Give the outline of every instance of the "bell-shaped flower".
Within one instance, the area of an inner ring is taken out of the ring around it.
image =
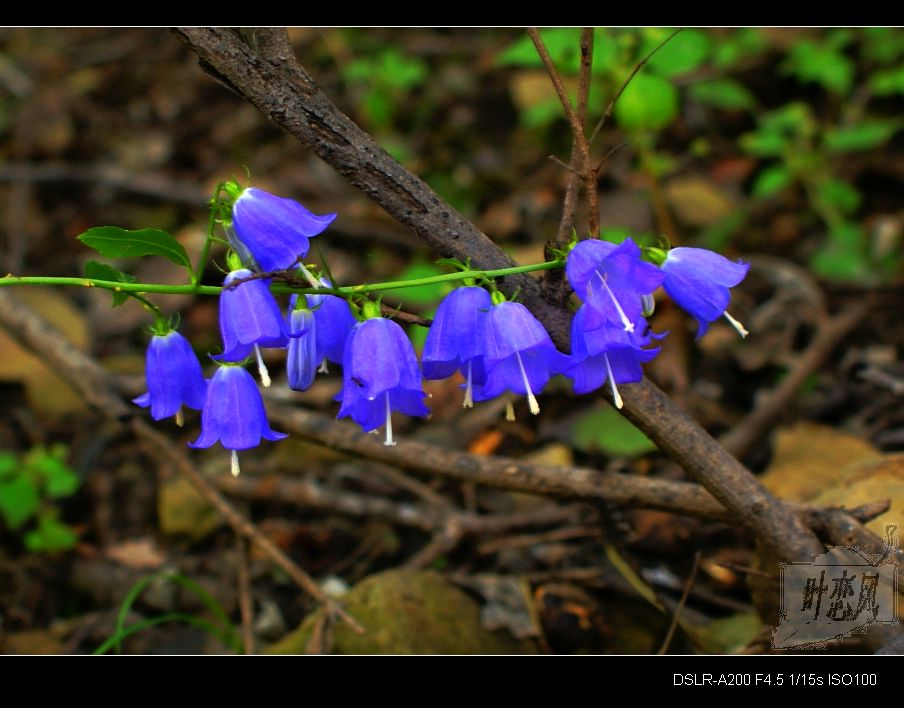
[[[484,350],[483,361],[486,372],[486,380],[483,385],[475,388],[474,400],[481,401],[496,397],[507,390],[526,396],[532,414],[538,414],[540,409],[535,395],[541,392],[551,377],[564,372],[570,359],[556,349],[544,327],[524,305],[509,301],[502,301],[492,306],[484,322]]]
[[[143,407],[150,407],[152,416],[156,421],[175,415],[177,423],[182,424],[182,406],[198,410],[203,409],[207,387],[207,383],[203,376],[200,363],[189,342],[180,334],[174,330],[163,334],[154,334],[149,344],[146,355],[146,375],[147,392],[132,401]]]
[[[309,239],[323,232],[336,217],[336,213],[316,215],[294,200],[279,197],[255,188],[246,188],[235,201],[232,210],[232,224],[238,238],[251,254],[259,268],[264,272],[286,269],[305,256],[309,249]]]
[[[373,317],[357,324],[348,337],[343,360],[343,389],[337,397],[341,402],[339,418],[350,416],[367,432],[385,425],[385,445],[394,445],[391,416],[392,410],[415,416],[428,416],[430,411],[424,403],[425,394],[414,350],[404,331],[396,322],[380,317]]]
[[[486,374],[483,361],[485,352],[485,320],[493,306],[490,294],[481,287],[469,286],[455,289],[444,298],[437,310],[427,335],[422,354],[422,365],[425,378],[429,380],[447,378],[460,369],[466,380],[464,406],[470,408],[473,404],[473,387],[485,384]]]
[[[726,311],[730,300],[729,288],[739,284],[748,272],[749,264],[732,261],[714,252],[700,248],[678,247],[670,250],[661,267],[665,277],[663,287],[671,298],[683,309],[696,319],[698,326],[697,339],[704,335],[710,323],[723,315],[742,336],[746,336],[748,331]]]
[[[579,309],[572,320],[571,335],[571,362],[566,375],[573,380],[573,389],[576,394],[583,394],[598,389],[608,382],[612,391],[614,403],[618,409],[624,405],[617,388],[618,384],[639,382],[643,376],[642,364],[649,362],[659,353],[659,348],[645,349],[651,342],[651,336],[646,334],[646,320],[642,319],[637,322],[638,328],[633,332],[627,332],[619,325],[609,324],[589,331],[585,327],[588,310],[585,304]]]
[[[313,312],[305,307],[299,308],[291,307],[289,313],[289,340],[286,366],[289,388],[298,391],[305,391],[312,385],[316,374],[319,361],[316,354],[316,323]]]
[[[316,355],[319,363],[326,359],[337,364],[342,364],[347,337],[357,323],[348,301],[342,297],[326,294],[321,295],[305,295],[308,306],[313,312],[316,323]],[[333,287],[327,278],[322,278],[320,282],[325,287]]]
[[[287,326],[279,307],[268,286],[270,281],[266,279],[255,279],[242,282],[230,288],[234,281],[252,277],[252,271],[245,269],[236,269],[226,276],[220,298],[219,320],[224,352],[213,359],[232,362],[244,360],[253,352],[256,356],[262,380],[265,386],[269,385],[270,379],[260,353],[259,347],[283,348],[288,344]]]
[[[231,363],[227,363],[219,367],[209,383],[201,420],[201,434],[190,446],[196,448],[207,448],[219,441],[224,448],[232,451],[232,473],[237,476],[239,468],[236,451],[256,447],[263,439],[274,441],[286,438],[287,434],[272,430],[268,422],[261,394],[253,378],[243,366]]]
[[[665,276],[655,265],[641,260],[641,251],[631,238],[618,245],[594,239],[579,242],[569,254],[566,263],[566,275],[572,287],[578,296],[588,307],[585,324],[588,330],[604,326],[607,322],[619,325],[627,332],[633,332],[643,312],[642,298],[658,288]]]

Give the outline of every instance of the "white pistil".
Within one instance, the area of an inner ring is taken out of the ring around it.
[[[388,390],[385,394],[386,422],[385,426],[386,436],[384,442],[384,446],[394,446],[397,444],[393,439],[390,400],[390,398]]]
[[[175,421],[176,425],[180,428],[184,426],[184,415],[182,406],[180,405],[176,412],[175,417]]]
[[[506,401],[505,415],[507,422],[514,422],[516,419],[513,405],[511,400]]]
[[[726,311],[722,314],[734,328],[742,338],[746,338],[749,333],[743,325],[739,321],[734,318]]]
[[[317,373],[325,374],[329,373],[328,365],[328,361],[325,357],[320,364],[319,369],[318,367]]]
[[[264,362],[259,348],[257,344],[253,346],[255,354],[261,382],[264,387],[269,387],[272,382],[267,368]]]
[[[619,302],[603,276],[598,270],[596,274],[609,296],[618,313],[626,332],[634,332],[634,325],[627,317]]]
[[[240,468],[238,455],[236,450],[231,450],[231,466],[230,470],[233,477],[238,477],[240,473]]]
[[[614,404],[618,410],[623,407],[623,401],[617,389],[609,359],[607,354],[604,354],[607,372],[608,381],[612,390]]]
[[[467,377],[467,382],[463,404],[463,407],[468,408],[473,408],[472,381],[472,361],[468,360]]]
[[[517,350],[515,354],[521,373],[529,405],[530,412],[534,415],[540,414],[540,407],[531,389],[529,380],[519,352]]]

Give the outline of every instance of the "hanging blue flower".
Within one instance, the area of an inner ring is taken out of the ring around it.
[[[698,326],[697,339],[704,335],[710,323],[723,316],[732,324],[743,337],[748,333],[740,323],[725,311],[730,301],[729,288],[739,284],[748,272],[749,264],[732,261],[714,252],[700,248],[678,247],[670,250],[661,267],[665,277],[663,287],[671,298],[683,309],[696,319]]]
[[[404,331],[396,322],[380,317],[373,317],[357,324],[347,340],[343,361],[343,389],[336,398],[342,402],[338,418],[350,416],[367,432],[384,425],[386,433],[385,445],[394,445],[391,416],[392,410],[415,416],[428,416],[429,410],[423,401],[426,396],[423,390],[421,376],[413,348]]]
[[[627,332],[632,332],[643,311],[642,298],[658,288],[665,276],[655,265],[641,260],[641,251],[631,238],[618,245],[594,239],[579,242],[569,254],[566,263],[566,275],[574,291],[588,307],[585,324],[587,329],[602,327],[607,322],[619,325]]]
[[[316,323],[316,355],[319,363],[326,359],[337,364],[342,364],[347,337],[357,323],[348,301],[345,298],[333,295],[326,294],[322,295],[305,295],[308,306],[313,312]],[[321,284],[325,287],[332,287],[330,280],[321,277]]]
[[[576,394],[583,394],[600,388],[608,381],[613,394],[613,400],[617,408],[621,408],[623,404],[616,384],[635,383],[643,378],[642,364],[650,362],[659,352],[659,348],[647,349],[652,337],[645,332],[647,328],[646,320],[640,319],[634,332],[627,332],[619,325],[609,324],[593,330],[586,330],[585,325],[588,310],[585,304],[577,311],[572,321],[571,334],[571,362],[566,375],[573,380],[573,389]]]
[[[444,298],[437,310],[427,335],[422,355],[422,365],[425,378],[430,380],[447,378],[458,370],[466,377],[464,407],[473,406],[473,387],[485,384],[486,374],[483,361],[485,350],[485,319],[493,306],[490,294],[481,287],[468,286],[455,289]]]
[[[248,449],[258,446],[262,439],[274,441],[286,438],[287,434],[272,430],[268,422],[261,394],[252,376],[240,365],[228,363],[219,367],[209,384],[201,421],[201,434],[190,446],[196,448],[207,448],[219,441],[224,448],[232,451],[232,473],[238,475],[238,459],[235,451]]]
[[[544,327],[524,305],[509,301],[502,301],[491,308],[485,320],[483,361],[486,372],[486,382],[481,386],[475,388],[474,400],[481,401],[496,397],[507,390],[527,396],[530,412],[536,415],[540,409],[535,394],[540,393],[552,376],[564,372],[569,363],[569,358],[556,349]]]
[[[294,200],[278,197],[256,188],[246,188],[232,205],[232,224],[238,238],[251,254],[259,268],[264,272],[287,269],[300,258],[305,256],[309,249],[309,238],[316,236],[326,229],[336,217],[336,213],[316,215]]]
[[[213,359],[230,362],[241,361],[255,352],[264,384],[269,386],[269,376],[259,351],[260,347],[282,348],[288,345],[287,326],[279,307],[269,288],[269,279],[256,279],[243,282],[234,287],[229,287],[234,281],[252,277],[252,271],[245,269],[239,269],[231,272],[226,276],[220,298],[219,320],[224,352]]]
[[[200,363],[189,342],[178,331],[173,330],[163,334],[154,334],[149,344],[146,354],[146,369],[145,374],[148,392],[132,400],[137,406],[150,407],[153,420],[159,420],[175,415],[177,423],[181,425],[182,407],[185,406],[200,411],[204,405],[207,387],[207,383],[203,376]]]
[[[297,308],[291,307],[289,314],[289,339],[286,369],[289,386],[292,390],[305,391],[312,385],[317,372],[319,361],[316,350],[316,323],[313,312],[306,308]]]

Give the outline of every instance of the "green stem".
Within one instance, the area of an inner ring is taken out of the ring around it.
[[[214,231],[216,224],[216,220],[219,210],[221,193],[225,184],[221,182],[217,185],[210,211],[209,223],[207,237],[201,253],[195,270],[192,275],[192,286],[198,286],[206,266],[208,259],[211,246],[214,239]]]
[[[496,278],[528,272],[559,268],[565,265],[565,260],[555,260],[547,262],[492,270],[469,270],[415,279],[332,288],[300,288],[281,283],[273,283],[270,288],[274,293],[331,294],[345,296],[447,282],[461,281],[470,278]],[[0,286],[31,285],[94,287],[125,293],[151,293],[217,295],[222,291],[223,287],[192,284],[178,285],[147,283],[132,283],[81,277],[19,276],[8,275],[0,279]]]

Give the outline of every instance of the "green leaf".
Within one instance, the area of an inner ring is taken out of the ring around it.
[[[436,302],[442,295],[447,287],[447,283],[440,282],[406,288],[399,290],[400,299],[414,304],[425,305]],[[414,262],[405,269],[396,279],[402,281],[437,276],[447,272],[431,263],[425,262]]]
[[[862,122],[846,127],[829,129],[825,135],[825,145],[831,152],[848,152],[874,149],[884,144],[899,130],[901,123],[895,120],[875,120]]]
[[[4,518],[8,527],[13,530],[20,528],[23,524],[35,514],[40,504],[40,499],[36,485],[28,476],[22,474],[8,481],[0,481],[0,513]]]
[[[879,27],[870,27],[859,30],[864,36],[862,47],[864,56],[881,64],[889,64],[896,60],[904,51],[904,38],[899,28]]]
[[[8,479],[16,475],[19,469],[19,460],[15,454],[5,451],[0,451],[0,480]]]
[[[875,280],[866,253],[866,241],[862,229],[856,224],[847,222],[830,231],[828,243],[810,258],[810,268],[819,275],[832,280],[864,283]]]
[[[658,130],[667,126],[677,117],[679,108],[677,92],[670,82],[661,77],[641,72],[629,84],[615,106],[614,113],[620,125],[627,131],[644,130]]]
[[[131,283],[138,282],[136,277],[119,270],[110,265],[91,260],[86,263],[84,268],[85,276],[92,279],[116,282]],[[110,291],[113,299],[113,307],[121,305],[129,299],[130,294],[122,292]]]
[[[752,188],[752,195],[757,198],[765,198],[773,195],[788,186],[793,180],[793,176],[789,170],[783,166],[779,165],[769,167],[760,172],[755,181]]]
[[[785,136],[776,132],[764,132],[758,131],[745,134],[740,138],[740,145],[745,152],[752,155],[760,157],[780,157],[784,152],[789,142]]]
[[[870,78],[870,85],[872,92],[878,96],[884,96],[894,94],[904,94],[904,64],[898,67],[874,73]]]
[[[663,76],[670,77],[694,71],[704,62],[711,52],[712,42],[709,35],[699,30],[685,29],[673,37],[650,58],[647,65],[655,72]],[[645,30],[646,40],[640,54],[645,56],[663,41],[673,30],[665,28],[657,28],[652,30]]]
[[[623,417],[613,408],[608,405],[596,406],[579,417],[572,427],[570,435],[572,445],[577,449],[589,452],[603,452],[609,455],[619,457],[634,457],[657,449],[655,444]]]
[[[784,72],[792,75],[804,83],[818,83],[828,91],[844,96],[850,91],[854,76],[854,63],[836,47],[818,44],[811,41],[803,41],[793,46],[782,68]]]
[[[849,215],[855,212],[859,209],[862,199],[858,190],[851,184],[843,180],[833,178],[825,181],[818,185],[818,189],[819,199],[827,205],[833,206],[845,215]]]
[[[758,29],[746,28],[737,30],[726,39],[720,40],[716,45],[713,51],[712,64],[719,69],[728,69],[745,58],[762,52],[767,48],[768,44]]]
[[[555,28],[540,30],[540,34],[553,62],[560,73],[569,74],[574,74],[578,72],[580,64],[580,30],[576,28]],[[496,61],[497,66],[514,66],[535,68],[544,66],[529,36],[523,35],[497,56]]]
[[[93,227],[79,236],[78,240],[109,258],[119,258],[149,256],[153,255],[165,257],[175,264],[185,267],[191,272],[192,267],[184,247],[171,235],[164,231],[150,228],[133,231],[113,226]]]
[[[48,498],[57,498],[71,496],[80,486],[80,478],[68,467],[63,458],[66,451],[47,451],[40,447],[36,447],[27,455],[26,462],[30,469],[34,469],[43,480],[43,486]]]
[[[51,553],[70,549],[78,542],[78,536],[70,527],[56,519],[52,514],[44,514],[40,516],[37,529],[27,533],[24,538],[24,542],[27,549],[32,552],[44,552]]]
[[[724,78],[711,80],[691,85],[689,89],[690,94],[701,103],[720,109],[733,110],[749,110],[755,107],[756,101],[752,94],[741,84],[733,79]]]

